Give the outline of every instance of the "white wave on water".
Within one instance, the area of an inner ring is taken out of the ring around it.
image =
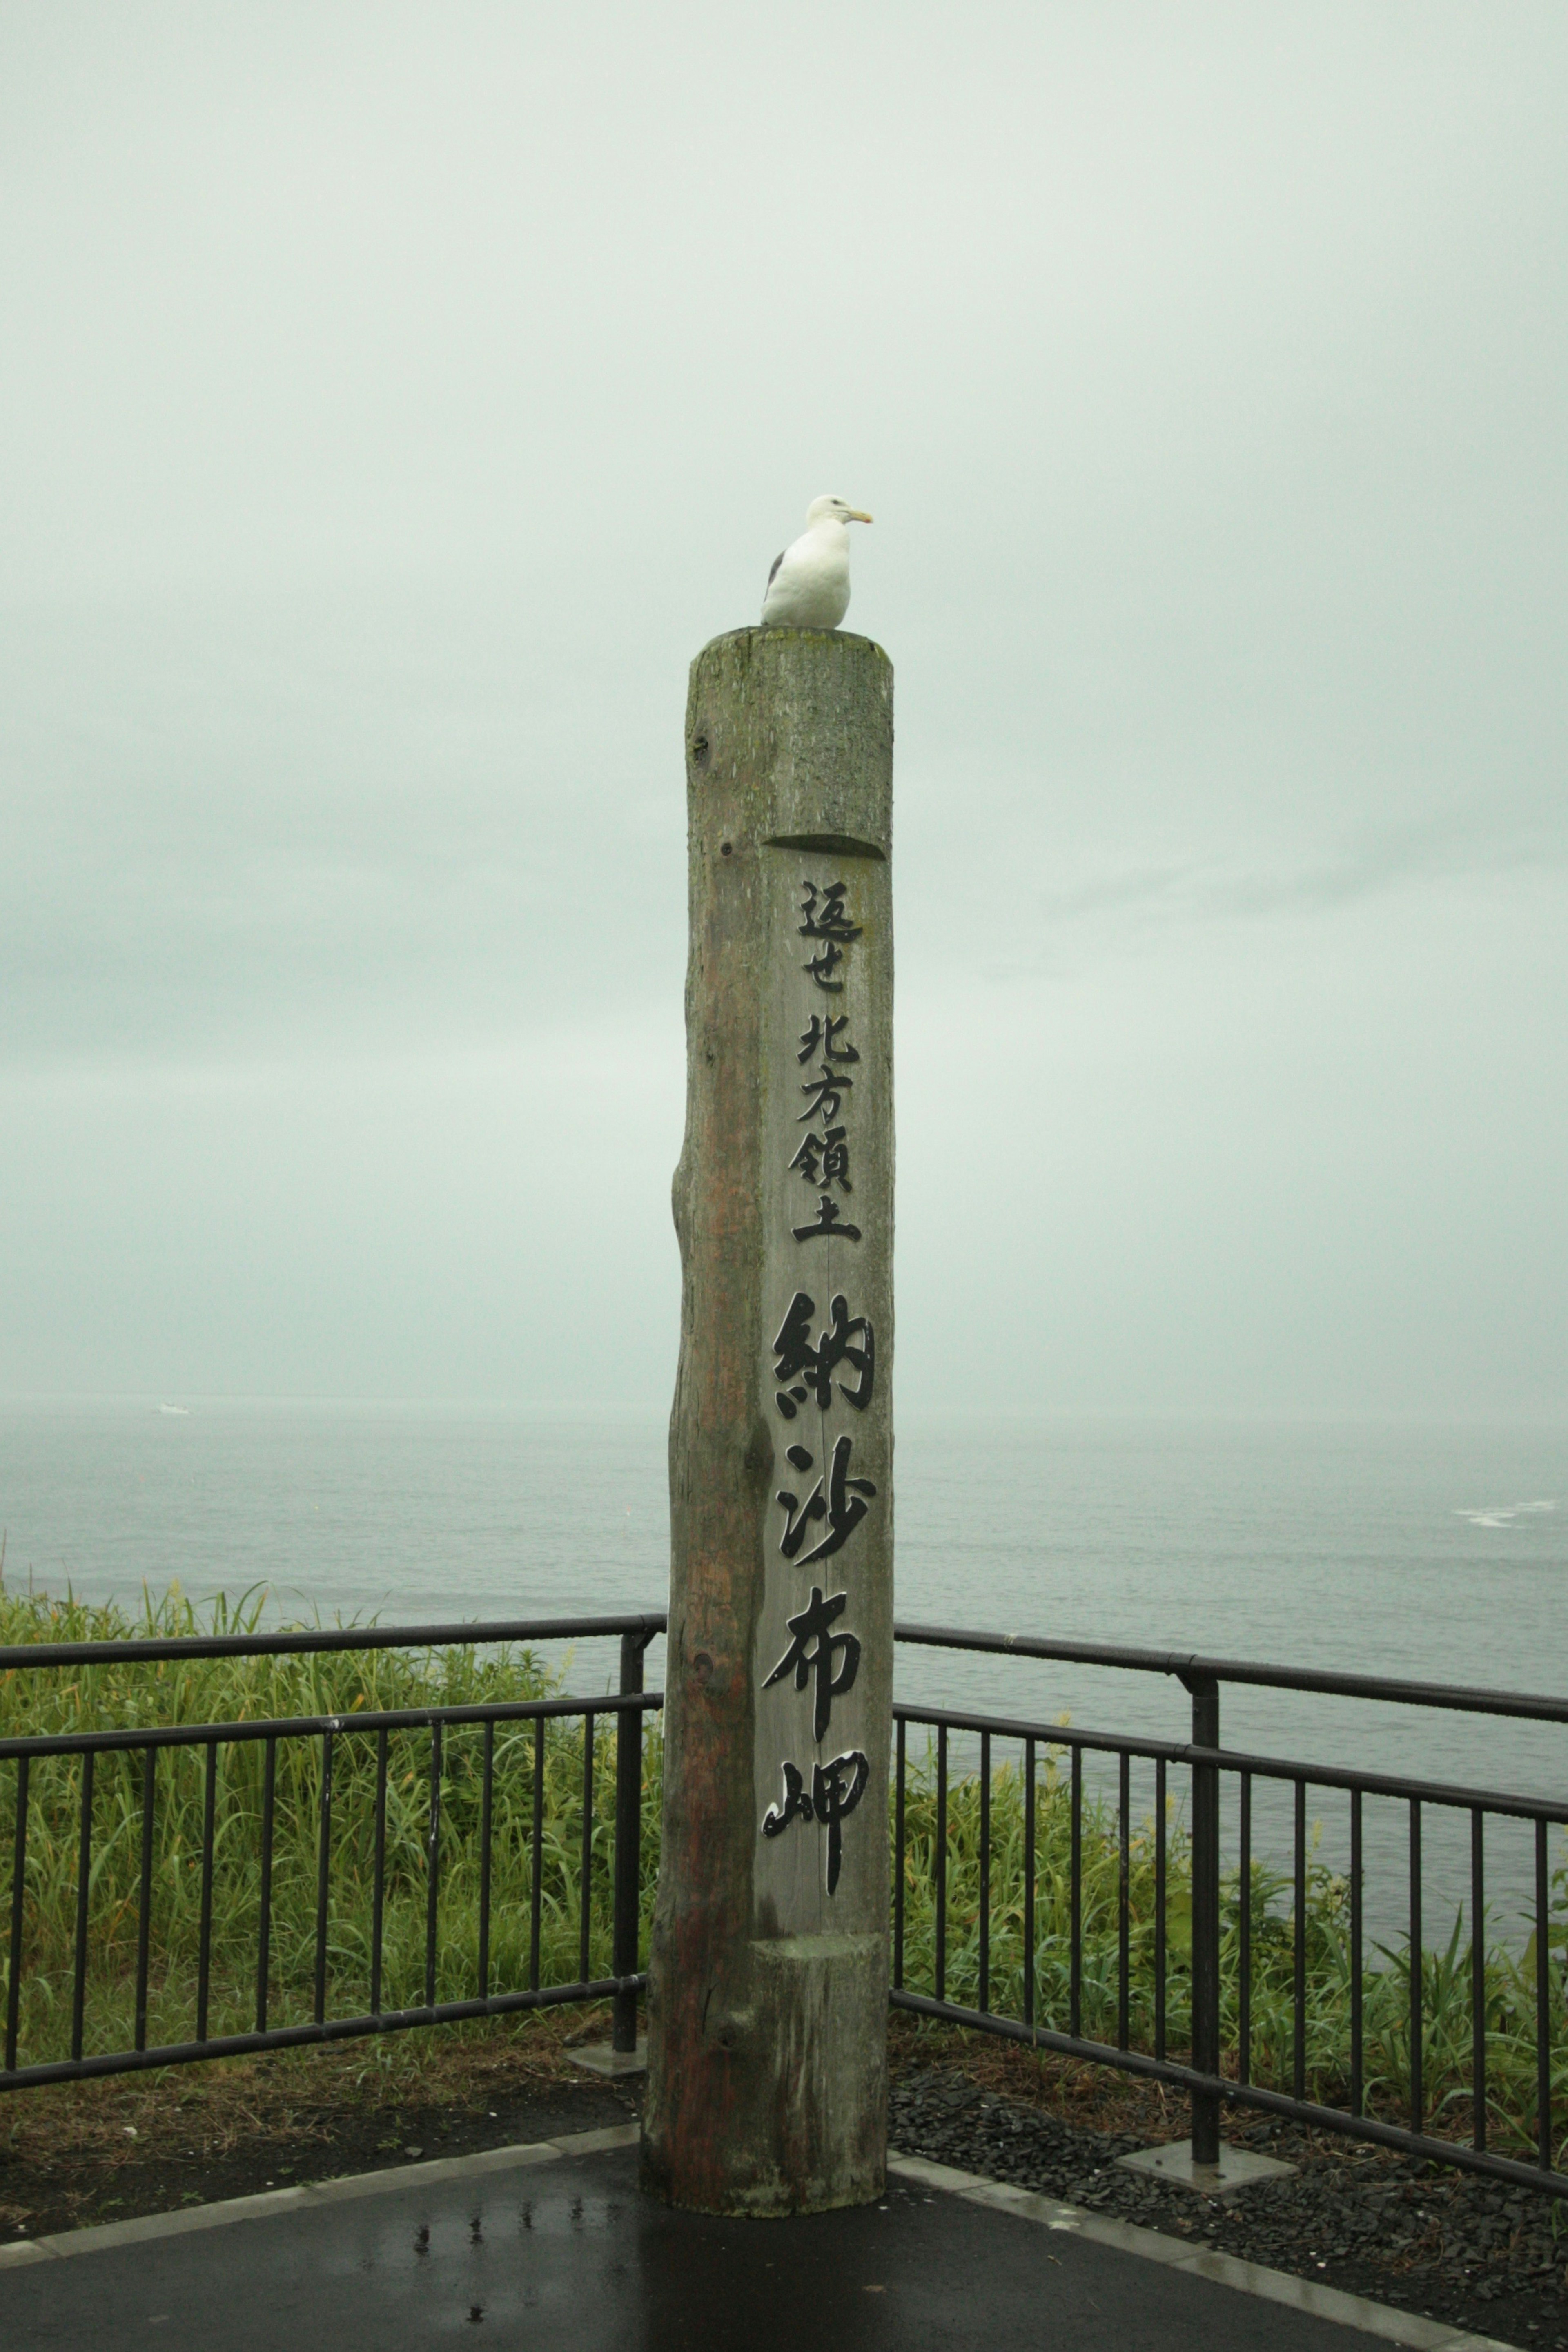
[[[1453,1514],[1479,1528],[1507,1528],[1512,1527],[1521,1517],[1554,1511],[1556,1507],[1555,1500],[1539,1499],[1510,1506],[1493,1506],[1481,1508],[1458,1508]]]

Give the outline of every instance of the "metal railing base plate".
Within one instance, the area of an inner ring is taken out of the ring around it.
[[[1174,2186],[1183,2187],[1210,2198],[1224,2198],[1257,2182],[1293,2176],[1299,2168],[1288,2162],[1222,2143],[1218,2163],[1195,2162],[1190,2138],[1139,2149],[1114,2160],[1122,2168],[1149,2174]]]
[[[643,2074],[647,2072],[647,2042],[640,2039],[633,2051],[621,2051],[607,2043],[594,2044],[565,2051],[563,2054],[570,2063],[597,2075],[614,2078]]]

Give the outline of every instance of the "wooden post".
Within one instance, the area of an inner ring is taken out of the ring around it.
[[[670,1439],[672,1548],[662,1864],[652,1946],[643,2182],[674,2203],[713,2211],[780,2215],[875,2200],[884,2189],[893,1586],[892,666],[876,645],[841,633],[748,628],[713,641],[693,663],[687,713],[690,929],[687,1123],[674,1198],[683,1265],[682,1345]]]

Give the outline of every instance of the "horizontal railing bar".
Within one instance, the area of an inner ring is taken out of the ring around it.
[[[506,1621],[461,1621],[428,1625],[290,1629],[269,1634],[175,1636],[0,1646],[0,1671],[37,1667],[224,1657],[336,1653],[378,1649],[486,1646],[506,1642],[617,1636],[642,1632],[651,1641],[666,1629],[665,1612],[639,1613]]]
[[[1568,1824],[1568,1802],[1425,1780],[1270,1758],[1231,1749],[1209,1751],[1188,1749],[1189,1759],[1216,1762],[1225,1770],[1250,1772],[1259,1777],[1348,1791],[1421,1801],[1447,1807],[1471,1809],[1521,1819]]]
[[[1182,1744],[1026,1718],[1016,1718],[925,1706],[917,1702],[894,1701],[892,1711],[895,1721],[1022,1738],[1031,1738],[1061,1747],[1087,1747],[1115,1754],[1125,1752],[1152,1759],[1183,1758],[1189,1750]],[[1192,1751],[1207,1756],[1207,1751]]]
[[[1206,1765],[1269,1779],[1425,1801],[1525,1819],[1568,1824],[1568,1802],[1260,1755],[1230,1748],[1209,1749],[1186,1743],[1166,1742],[1061,1725],[925,1707],[911,1703],[894,1702],[894,1719],[936,1728],[958,1729],[1015,1738],[1036,1738],[1056,1746],[1149,1760]]]
[[[1084,1643],[899,1622],[894,1626],[894,1640],[915,1644],[1167,1675],[1185,1681],[1188,1676],[1458,1711],[1525,1717],[1568,1723],[1568,1698],[1312,1669],[1292,1669],[1262,1663],[1122,1645]]]
[[[1450,1710],[1568,1722],[1568,1698],[1314,1669],[1293,1669],[1261,1662],[1110,1643],[1096,1643],[902,1622],[895,1623],[894,1639],[904,1643],[1160,1674],[1181,1679],[1190,1676]],[[0,1671],[199,1658],[318,1654],[397,1648],[478,1647],[505,1642],[604,1637],[643,1632],[650,1642],[667,1629],[666,1612],[650,1612],[501,1621],[462,1621],[426,1625],[294,1629],[269,1634],[183,1636],[0,1646]]]
[[[1030,1738],[1058,1746],[1089,1748],[1113,1754],[1127,1753],[1153,1759],[1180,1759],[1189,1752],[1185,1745],[1027,1718],[1006,1717],[975,1712],[942,1708],[894,1700],[892,1711],[895,1721],[1019,1738]]]
[[[1030,1738],[1062,1748],[1179,1764],[1212,1764],[1230,1772],[1249,1771],[1261,1778],[1425,1801],[1517,1818],[1568,1824],[1568,1802],[1406,1776],[1396,1776],[1226,1748],[1211,1750],[1191,1745],[1071,1726],[894,1702],[894,1721],[1024,1739]],[[0,1739],[0,1759],[236,1743],[269,1738],[308,1737],[363,1730],[429,1728],[438,1722],[443,1726],[657,1710],[664,1706],[664,1693],[644,1692],[346,1714],[24,1736]]]
[[[478,1703],[452,1706],[236,1722],[117,1728],[111,1731],[37,1735],[0,1739],[0,1758],[230,1743],[272,1738],[306,1737],[368,1730],[417,1728],[451,1725],[657,1710],[664,1706],[662,1691],[540,1700]]]
[[[44,2063],[0,2073],[0,2092],[41,2084],[110,2074],[273,2049],[317,2044],[546,2006],[611,2000],[617,1994],[645,1993],[649,1980],[645,1973],[372,2014],[176,2044]]]
[[[894,1720],[1009,1738],[1034,1738],[1062,1748],[1251,1772],[1263,1778],[1427,1801],[1568,1825],[1568,1803],[1420,1778],[1333,1767],[1312,1760],[1277,1758],[1230,1748],[1210,1750],[1191,1745],[1053,1723],[894,1702]],[[113,1730],[28,1735],[0,1739],[0,1759],[236,1742],[273,1737],[306,1737],[365,1729],[429,1728],[434,1726],[655,1710],[664,1704],[662,1691],[545,1699],[227,1722],[119,1727]]]
[[[1258,2108],[1345,2137],[1371,2141],[1438,2162],[1502,2179],[1538,2190],[1568,2197],[1568,2175],[1408,2129],[1227,2078],[1101,2042],[895,1989],[889,1991],[890,2004],[925,2016],[1171,2084],[1187,2091],[1217,2095],[1229,2105]]]

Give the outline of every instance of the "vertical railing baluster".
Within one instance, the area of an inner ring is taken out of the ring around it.
[[[370,1991],[370,2012],[373,2017],[382,2015],[382,1998],[387,1793],[389,1749],[389,1733],[384,1726],[378,1729],[375,1803],[373,1835],[372,1900]]]
[[[1552,2056],[1548,1843],[1547,1822],[1538,1818],[1535,1826],[1535,1904],[1538,2162],[1542,2169],[1552,2169],[1554,2137],[1552,2109]]]
[[[580,1982],[590,1982],[591,1879],[595,1717],[591,1710],[584,1715],[584,1752],[582,1798],[583,1821],[580,1874]]]
[[[1162,1757],[1156,1759],[1155,1781],[1155,2053],[1157,2063],[1166,2058],[1166,1760]]]
[[[1350,1889],[1351,1906],[1351,2113],[1358,2117],[1364,2111],[1364,2073],[1363,1896],[1363,1791],[1358,1788],[1352,1790]]]
[[[637,1973],[640,1956],[641,1894],[641,1853],[643,1716],[641,1707],[622,1707],[616,1719],[616,1813],[613,1898],[613,1974],[622,1979]],[[644,1637],[640,1631],[622,1637],[619,1687],[622,1698],[640,1696],[643,1687]],[[628,2054],[635,2053],[637,2039],[637,1994],[633,1990],[614,1995],[612,2048]]]
[[[25,1753],[16,1759],[16,1783],[10,1919],[5,2059],[5,2072],[15,2071],[17,2061],[28,1811],[30,1758]]]
[[[1292,2000],[1293,2028],[1293,2095],[1299,2101],[1305,2098],[1306,2063],[1306,1974],[1307,1899],[1306,1782],[1299,1778],[1294,1782],[1293,1862],[1294,1895]]]
[[[1037,1835],[1036,1803],[1036,1743],[1032,1737],[1026,1738],[1023,1840],[1024,1886],[1023,1891],[1023,2022],[1029,2027],[1034,2026],[1036,2000],[1036,1855]]]
[[[209,1740],[204,1747],[204,1774],[198,1965],[196,2041],[204,2043],[208,2038],[217,1770],[217,1742]]]
[[[1472,1923],[1471,1958],[1472,2097],[1472,2146],[1479,2151],[1484,2151],[1487,2142],[1487,2009],[1484,1884],[1484,1811],[1479,1806],[1471,1810],[1471,1908]]]
[[[78,2061],[83,2053],[83,2047],[91,1864],[94,1751],[89,1748],[83,1754],[73,1973],[71,2058]]]
[[[443,1765],[443,1726],[439,1718],[432,1721],[426,1842],[426,1894],[424,2007],[434,2008],[436,1999],[441,1801],[441,1786]]]
[[[146,2046],[152,1880],[156,1749],[150,1745],[142,1750],[142,1769],[136,1973],[134,2000],[134,2048],[141,2053]]]
[[[265,1743],[260,1867],[256,2030],[258,2034],[267,2032],[271,1924],[271,1890],[274,1839],[277,1737],[268,1735]]]
[[[531,1849],[529,1979],[530,1989],[538,1990],[540,1984],[542,1900],[542,1854],[546,1748],[546,1718],[542,1716],[535,1717],[534,1762],[531,1820]]]
[[[980,1842],[978,1906],[978,2008],[982,2014],[989,2011],[990,1842],[990,1733],[982,1731],[980,1755],[979,1821]]]
[[[1219,1767],[1214,1763],[1194,1763],[1192,1769],[1192,2060],[1195,2071],[1213,2076],[1219,2073]],[[1219,1685],[1212,1676],[1194,1675],[1187,1684],[1191,1695],[1192,1746],[1212,1751],[1219,1747]],[[1194,2092],[1191,2098],[1191,2157],[1195,2164],[1216,2165],[1219,2158],[1219,2095],[1212,2092]]]
[[[1422,2130],[1424,2111],[1423,2021],[1421,1800],[1409,1801],[1409,2026],[1410,2046],[1410,2128],[1416,2133]]]
[[[330,1730],[323,1732],[319,1817],[319,1839],[313,2017],[318,2027],[325,2021],[327,1981],[332,1781],[335,1738]]]
[[[906,1723],[901,1715],[895,1723],[895,1775],[894,1873],[893,1893],[893,1938],[892,1974],[894,1988],[903,1990],[904,1981],[905,1855],[906,1843]]]
[[[1252,1904],[1251,1843],[1252,1780],[1249,1771],[1239,1775],[1239,2080],[1243,2085],[1250,2083]]]
[[[940,2001],[946,1999],[946,1890],[947,1864],[947,1731],[945,1724],[938,1727],[937,1749],[937,1788],[936,1841],[934,1862],[936,1919],[935,1924],[935,1998]]]
[[[1070,1986],[1069,2031],[1073,2039],[1082,2037],[1082,1751],[1075,1741],[1071,1749],[1070,1843]]]
[[[1118,2047],[1124,2051],[1130,2047],[1130,1754],[1124,1749],[1119,1761],[1118,1804],[1118,1992],[1117,2019]]]
[[[494,1757],[496,1726],[493,1717],[485,1722],[483,1739],[479,1909],[477,1969],[477,1996],[482,2001],[489,1998],[489,1952],[492,1860]]]

